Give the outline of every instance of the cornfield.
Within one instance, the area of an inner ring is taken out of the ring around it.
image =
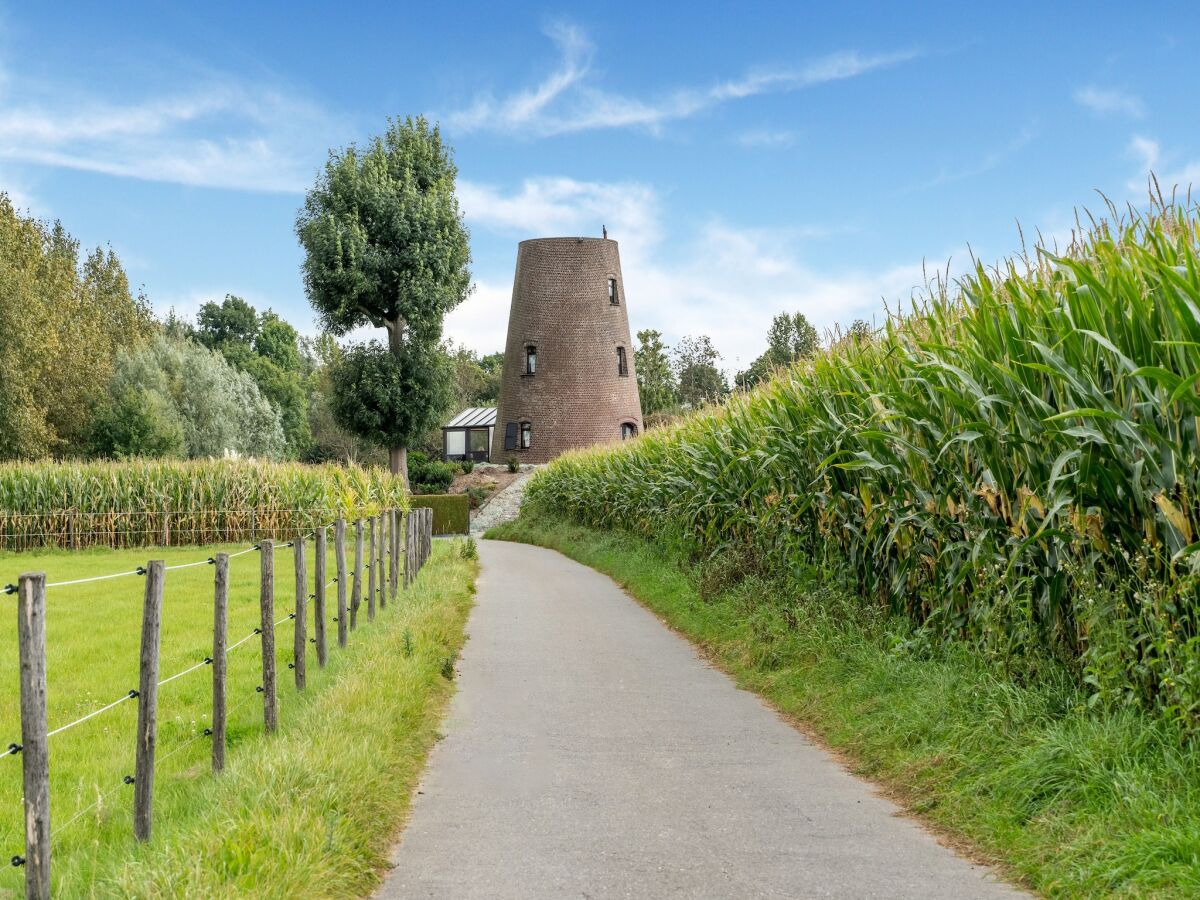
[[[1159,203],[1151,212],[1099,220],[1063,255],[1046,251],[990,269],[980,265],[953,287],[934,287],[905,318],[893,318],[871,339],[843,338],[816,359],[799,363],[760,389],[631,443],[564,456],[531,483],[527,500],[592,525],[629,528],[649,536],[675,534],[701,556],[741,546],[782,567],[800,557],[839,567],[866,599],[913,618],[927,638],[968,640],[1011,667],[1053,657],[1064,660],[1102,700],[1149,706],[1192,727],[1200,723],[1200,656],[1196,596],[1200,543],[1200,419],[1200,218],[1195,207]]]
[[[17,550],[45,547],[126,547],[230,542],[290,534],[342,515],[352,518],[388,506],[408,508],[400,479],[383,470],[247,461],[132,461],[114,462],[13,462],[0,464],[0,540],[6,549]]]

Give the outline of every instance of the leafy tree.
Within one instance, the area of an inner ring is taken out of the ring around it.
[[[278,412],[264,396],[251,376],[234,368],[222,355],[189,340],[178,340],[160,334],[142,348],[120,354],[108,388],[110,416],[120,417],[139,398],[160,418],[178,420],[182,433],[182,452],[190,457],[219,457],[230,451],[242,455],[278,458],[284,454],[285,442]],[[114,427],[108,438],[93,433],[93,445],[100,450],[106,442],[110,452],[127,453],[137,433]]]
[[[301,339],[296,329],[269,309],[260,315],[250,303],[234,295],[227,295],[222,303],[210,302],[203,304],[197,316],[197,326],[192,332],[195,339],[208,348],[219,351],[234,366],[252,376],[261,392],[279,411],[286,441],[286,455],[295,459],[304,455],[313,441],[307,412],[312,388],[307,370],[310,366],[302,350]]]
[[[721,357],[707,335],[696,337],[684,337],[674,350],[674,365],[680,401],[693,409],[707,402],[717,402],[729,393],[729,389],[725,374],[716,366]]]
[[[79,245],[58,222],[51,226],[18,213],[7,196],[0,192],[0,457],[32,457],[85,452],[90,439],[91,419],[101,400],[118,351],[143,345],[154,328],[146,298],[131,294],[125,273],[114,251],[96,249],[81,259]]]
[[[768,346],[766,352],[755,360],[747,370],[737,373],[735,382],[739,388],[748,388],[768,378],[775,369],[804,358],[811,358],[820,349],[820,341],[816,330],[801,312],[793,314],[782,313],[774,317],[767,336]]]
[[[303,270],[307,294],[326,331],[338,336],[367,325],[385,329],[393,372],[390,376],[380,367],[387,360],[373,351],[359,351],[352,364],[348,355],[343,375],[335,380],[335,390],[356,386],[366,389],[362,396],[336,395],[334,406],[344,427],[389,447],[391,470],[405,478],[407,445],[420,436],[428,412],[437,408],[447,392],[435,379],[450,377],[437,348],[445,315],[466,297],[470,285],[468,237],[455,194],[456,168],[438,130],[422,118],[390,121],[386,133],[373,139],[361,152],[355,145],[332,153],[297,218],[297,234],[306,254]],[[378,418],[384,408],[401,413],[394,418]],[[413,366],[431,365],[429,372],[418,373]],[[350,375],[368,376],[366,385]]]
[[[635,368],[643,414],[648,415],[670,409],[678,404],[678,391],[667,348],[663,342],[661,332],[647,329],[636,332],[639,345],[635,351]]]
[[[413,341],[403,345],[399,356],[376,341],[348,348],[331,370],[332,395],[331,404],[335,419],[352,433],[381,446],[387,446],[391,436],[398,434],[419,436],[436,425],[453,401],[453,364],[440,348]]]
[[[312,377],[313,387],[308,409],[308,418],[313,440],[302,457],[309,462],[338,462],[362,465],[387,465],[387,452],[345,429],[338,423],[333,411],[333,372],[345,354],[333,336],[324,333],[314,341],[315,370]]]
[[[197,323],[194,335],[199,342],[210,349],[220,350],[229,345],[251,346],[258,335],[260,326],[259,317],[255,308],[243,299],[228,293],[222,303],[210,302],[203,303],[197,315]]]
[[[158,457],[183,455],[185,450],[183,424],[171,399],[156,391],[129,383],[114,397],[108,399],[100,405],[92,422],[91,450],[93,454],[106,457]]]

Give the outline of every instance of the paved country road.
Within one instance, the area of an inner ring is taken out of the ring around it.
[[[736,898],[769,897],[992,898],[1021,896],[984,869],[955,855],[786,723],[758,699],[706,664],[691,646],[622,592],[611,580],[550,550],[484,540],[480,545],[482,568],[456,695],[394,859],[380,898]]]

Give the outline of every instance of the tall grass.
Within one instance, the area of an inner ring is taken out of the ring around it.
[[[1147,705],[1192,728],[1200,723],[1200,655],[1195,596],[1200,545],[1200,423],[1200,222],[1195,208],[1161,204],[1153,212],[1100,221],[1064,256],[1037,249],[1035,259],[977,268],[953,290],[935,290],[908,317],[891,319],[873,340],[842,340],[828,352],[781,374],[762,389],[624,445],[564,456],[531,483],[527,499],[592,525],[628,527],[648,535],[676,533],[699,555],[737,547],[765,565],[784,567],[798,555],[844,565],[863,596],[922,622],[922,639],[965,638],[1014,672],[1030,671],[1050,653],[1069,662],[1097,700]]]
[[[338,515],[368,514],[383,507],[406,507],[401,479],[383,470],[254,461],[166,461],[132,460],[116,462],[9,462],[0,464],[0,544],[7,549],[54,547],[177,545],[251,540],[264,535],[280,535],[326,522]]]

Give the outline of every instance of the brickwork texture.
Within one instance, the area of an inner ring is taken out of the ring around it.
[[[515,455],[522,463],[545,463],[566,450],[623,439],[622,426],[633,426],[640,435],[643,426],[617,241],[607,239],[570,237],[526,240],[519,245],[507,336],[497,422],[494,432],[491,459],[497,463]],[[518,448],[505,450],[505,440],[509,422],[515,426]],[[530,447],[520,448],[520,423],[530,423]],[[536,373],[526,374],[528,347],[536,347]],[[610,302],[609,278],[616,280],[617,304]],[[618,347],[624,350],[625,374],[619,372]]]

